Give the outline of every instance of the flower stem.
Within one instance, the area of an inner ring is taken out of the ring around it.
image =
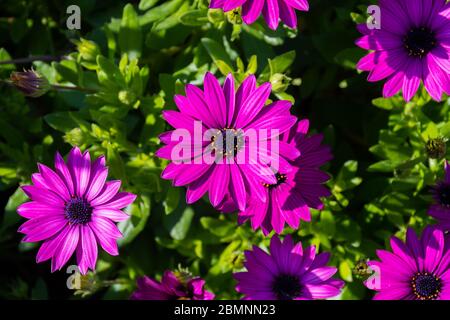
[[[57,56],[42,55],[38,56],[33,56],[25,58],[21,58],[9,60],[0,61],[0,65],[11,64],[25,64],[30,63],[36,61],[45,61],[43,62],[59,61],[67,58],[65,57],[67,56]]]
[[[62,91],[67,90],[84,92],[89,93],[96,93],[97,91],[97,90],[89,88],[80,87],[76,86],[72,86],[56,85],[51,85],[53,89],[57,90],[58,91]]]

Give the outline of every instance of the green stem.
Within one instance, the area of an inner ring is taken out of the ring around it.
[[[33,56],[26,58],[21,58],[9,60],[0,61],[0,65],[11,64],[25,64],[30,63],[36,61],[45,61],[43,62],[59,61],[67,58],[64,56],[54,56],[42,55],[40,56]]]
[[[59,91],[69,90],[72,91],[77,91],[89,93],[97,93],[97,90],[89,88],[85,88],[76,86],[70,86],[56,85],[52,85],[52,88]]]

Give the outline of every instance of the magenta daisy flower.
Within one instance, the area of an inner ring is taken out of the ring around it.
[[[447,161],[445,161],[445,175],[443,180],[437,183],[436,187],[433,190],[433,195],[436,202],[429,207],[428,214],[439,220],[439,227],[446,231],[450,231],[450,167]]]
[[[298,229],[301,220],[310,221],[312,216],[309,208],[322,209],[323,205],[320,198],[329,196],[331,192],[322,184],[329,179],[329,175],[318,169],[333,157],[328,146],[321,145],[323,136],[319,134],[308,137],[309,120],[301,120],[287,133],[283,134],[281,141],[283,150],[290,150],[284,145],[291,145],[293,150],[298,150],[298,154],[292,153],[285,156],[291,160],[293,170],[289,172],[279,172],[275,174],[278,183],[272,184],[264,184],[267,194],[268,201],[262,202],[254,198],[249,200],[246,210],[239,213],[241,222],[250,219],[253,230],[260,227],[266,236],[273,230],[278,234],[282,232],[286,222],[291,228]]]
[[[226,79],[222,88],[212,73],[207,73],[204,80],[204,91],[192,85],[186,85],[186,96],[176,95],[175,101],[180,111],[163,111],[163,118],[177,130],[166,132],[159,137],[165,145],[155,153],[159,157],[172,160],[162,173],[162,178],[172,180],[175,186],[187,186],[186,200],[188,204],[195,202],[208,192],[211,204],[217,208],[224,208],[224,202],[230,200],[231,205],[227,205],[229,211],[245,209],[247,196],[255,197],[261,201],[266,201],[266,193],[262,183],[275,184],[276,180],[273,169],[290,171],[290,166],[286,159],[277,152],[270,151],[273,142],[277,143],[281,134],[289,130],[298,119],[290,114],[291,103],[287,101],[277,101],[265,106],[271,92],[270,82],[256,87],[256,78],[252,75],[246,78],[236,92],[231,73]],[[183,147],[183,153],[179,150]],[[277,167],[272,166],[276,162]]]
[[[312,246],[303,249],[301,243],[294,244],[289,234],[282,243],[277,235],[272,237],[270,245],[270,255],[255,245],[252,251],[245,251],[246,260],[244,264],[247,271],[233,274],[238,283],[235,290],[245,295],[244,300],[298,300],[325,299],[339,295],[344,284],[344,281],[331,278],[337,271],[336,267],[327,266],[330,256],[329,252],[316,255],[316,248]]]
[[[377,255],[381,261],[369,261],[368,265],[376,273],[364,283],[369,288],[379,292],[373,298],[377,300],[450,300],[450,250],[446,250],[443,231],[432,227],[427,227],[423,232],[420,240],[412,229],[408,229],[406,236],[406,244],[395,237],[391,237],[391,244],[392,252],[381,250],[377,250]]]
[[[75,252],[78,266],[81,273],[86,274],[88,269],[95,270],[98,251],[97,243],[110,255],[119,255],[116,240],[122,236],[114,222],[126,220],[129,216],[120,210],[131,204],[137,198],[133,193],[119,192],[121,181],[107,181],[108,169],[105,165],[105,159],[102,155],[91,164],[90,155],[87,151],[82,154],[79,148],[75,147],[69,152],[67,165],[58,152],[55,158],[55,171],[42,164],[38,164],[39,172],[32,175],[33,185],[23,186],[23,190],[32,201],[20,205],[17,210],[18,214],[30,220],[21,225],[18,231],[26,235],[22,242],[36,242],[43,241],[36,258],[38,263],[51,259],[51,272],[61,269]]]
[[[220,8],[227,12],[233,10],[242,6],[242,19],[247,24],[251,24],[255,22],[262,13],[269,27],[274,30],[277,29],[280,19],[288,26],[291,28],[297,28],[297,19],[296,10],[305,11],[309,11],[309,4],[307,0],[211,0],[210,8]]]
[[[365,23],[358,25],[358,29],[364,35],[355,42],[359,47],[373,51],[359,61],[357,68],[361,70],[370,72],[368,80],[374,82],[386,79],[383,90],[384,97],[391,97],[402,89],[404,100],[409,101],[414,96],[422,82],[432,98],[437,101],[441,100],[443,92],[450,94],[450,4],[444,0],[379,0],[380,16],[380,29],[370,30]]]
[[[204,289],[205,281],[198,277],[186,277],[182,275],[178,275],[171,271],[166,271],[162,277],[161,282],[159,282],[146,276],[142,277],[137,280],[137,290],[132,294],[131,299],[136,300],[213,300],[215,295]]]

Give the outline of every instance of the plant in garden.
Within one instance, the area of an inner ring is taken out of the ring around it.
[[[288,172],[277,172],[275,176],[277,180],[275,184],[265,184],[267,195],[267,201],[263,202],[258,199],[250,199],[245,210],[239,213],[240,220],[250,220],[253,229],[261,228],[266,236],[273,230],[278,234],[282,232],[286,222],[292,229],[299,229],[300,220],[311,221],[310,207],[317,209],[324,208],[320,198],[331,195],[329,191],[323,184],[329,179],[329,175],[319,170],[320,166],[324,164],[332,158],[330,147],[321,146],[323,135],[315,135],[308,138],[309,120],[301,120],[281,137],[280,143],[290,145],[299,152],[287,158],[292,162],[292,170]]]
[[[408,229],[405,243],[396,237],[392,237],[390,241],[392,252],[384,250],[377,250],[377,255],[381,261],[371,261],[368,263],[376,272],[373,277],[365,282],[367,287],[378,292],[373,299],[380,300],[446,300],[450,299],[450,279],[449,275],[450,265],[450,252],[445,244],[444,235],[443,231],[432,227],[428,227],[423,231],[420,240],[412,229]]]
[[[313,245],[303,249],[301,242],[294,244],[290,235],[282,242],[276,234],[270,241],[270,255],[254,245],[253,250],[245,252],[246,260],[244,264],[247,270],[233,275],[238,282],[236,290],[244,294],[246,300],[298,300],[321,299],[333,297],[339,294],[344,284],[342,280],[333,279],[332,276],[337,272],[337,268],[326,266],[331,254],[323,253],[316,255],[316,249]]]
[[[373,82],[386,79],[383,90],[383,97],[390,97],[402,90],[403,96],[406,101],[410,101],[417,91],[422,81],[428,93],[437,101],[441,101],[443,93],[450,94],[450,39],[448,32],[450,25],[450,20],[449,16],[450,4],[444,0],[421,0],[415,1],[402,0],[398,1],[380,1],[379,5],[382,19],[380,28],[371,29],[364,23],[358,24],[358,30],[364,35],[355,42],[359,47],[372,51],[358,62],[357,69],[370,72],[367,80]]]
[[[137,4],[114,0],[80,3],[83,17],[82,29],[76,32],[65,29],[66,9],[50,1],[26,2],[2,1],[0,24],[0,150],[0,203],[5,209],[0,218],[0,262],[4,267],[0,276],[0,297],[10,299],[82,298],[129,299],[133,293],[155,298],[194,299],[214,293],[218,299],[248,298],[250,291],[237,292],[233,274],[255,269],[246,255],[256,256],[251,247],[270,248],[271,239],[242,221],[238,214],[219,214],[226,200],[214,209],[206,195],[194,203],[186,203],[187,189],[171,185],[172,180],[160,179],[162,171],[174,161],[154,156],[164,145],[165,131],[172,130],[161,114],[178,112],[177,100],[188,100],[187,86],[205,87],[204,75],[210,71],[220,84],[219,99],[232,75],[235,90],[251,77],[256,89],[271,86],[270,96],[261,104],[261,114],[272,104],[285,104],[290,117],[302,119],[296,127],[310,123],[304,143],[314,142],[321,159],[308,163],[313,151],[302,145],[289,153],[308,162],[298,166],[288,157],[285,163],[292,167],[280,180],[303,168],[314,181],[312,189],[327,197],[314,197],[302,212],[312,221],[297,228],[298,217],[279,209],[281,218],[295,218],[281,230],[285,242],[273,245],[285,249],[290,237],[301,240],[303,247],[331,253],[331,261],[321,266],[346,283],[333,289],[338,293],[333,299],[370,299],[375,293],[364,286],[364,281],[373,277],[366,261],[375,260],[376,250],[388,247],[391,235],[403,239],[409,227],[419,231],[437,221],[429,214],[432,207],[443,216],[446,209],[438,198],[438,191],[445,191],[446,178],[445,159],[449,159],[447,144],[450,134],[450,105],[445,89],[450,79],[437,76],[446,70],[447,34],[438,24],[448,25],[449,17],[442,1],[413,0],[414,6],[406,6],[402,0],[381,1],[381,30],[369,30],[358,42],[377,57],[384,57],[371,73],[391,73],[385,80],[398,76],[403,90],[406,68],[392,68],[391,52],[407,51],[405,61],[435,62],[439,66],[427,81],[425,72],[419,76],[424,85],[414,93],[408,103],[398,95],[378,99],[381,86],[367,83],[364,75],[354,71],[365,52],[353,44],[358,35],[355,24],[366,23],[367,0],[335,2],[314,0],[308,14],[302,14],[301,32],[288,26],[296,21],[295,1],[215,1],[235,8],[224,13],[224,7],[213,9],[209,0],[140,0]],[[140,195],[125,209],[129,218],[116,224],[122,236],[115,241],[121,255],[113,257],[103,250],[98,251],[95,271],[82,275],[79,290],[67,290],[63,272],[51,275],[45,266],[35,263],[40,243],[22,241],[17,229],[24,219],[16,212],[29,199],[19,186],[33,184],[36,163],[51,163],[56,150],[65,154],[75,147],[88,151],[91,157],[106,156],[110,179],[120,180],[124,189]],[[388,26],[403,26],[408,22],[426,21],[429,28],[436,27],[438,40],[427,55],[394,33],[396,49],[385,46]],[[29,69],[51,88],[34,99],[11,85],[11,73]],[[267,188],[260,181],[257,185],[266,204],[283,198],[276,191],[288,186],[287,181],[277,187]],[[280,296],[296,295],[298,281],[286,281],[277,286]],[[393,19],[385,18],[383,11],[400,4],[402,11]],[[250,281],[252,272],[248,272],[238,284],[253,285],[252,294],[261,287]],[[248,9],[257,7],[253,24],[247,24]],[[298,179],[294,194],[303,196],[306,189],[299,186],[304,179]],[[245,206],[254,201],[251,188],[246,188]],[[440,103],[426,92],[430,91],[443,92]],[[433,280],[424,276],[415,278],[416,292],[420,283]],[[279,251],[270,249],[269,260],[277,260]],[[212,141],[220,154],[220,141],[219,136]],[[231,200],[232,210],[242,212],[235,202]],[[445,218],[439,218],[437,228],[445,226]],[[263,4],[278,4],[279,19],[274,19],[277,7]],[[180,263],[190,270],[174,271]],[[275,30],[263,18],[270,17]],[[421,13],[431,19],[416,19]],[[420,56],[407,55],[417,49]],[[269,284],[271,277],[257,283]],[[280,18],[288,27],[278,26]],[[241,170],[244,182],[248,172]],[[389,68],[381,69],[383,60]],[[281,12],[287,4],[291,10]],[[228,191],[223,198],[232,199]],[[266,233],[274,226],[268,223]],[[195,278],[194,286],[186,285]]]
[[[165,271],[160,282],[145,276],[137,280],[137,290],[132,294],[131,299],[136,300],[210,300],[214,299],[214,294],[204,289],[205,281],[197,277],[193,277],[190,273],[184,270],[180,270],[175,272],[169,271]]]
[[[17,211],[22,217],[30,219],[20,226],[19,232],[26,234],[22,242],[34,242],[43,241],[36,258],[37,263],[52,259],[52,272],[61,269],[75,252],[79,269],[82,274],[86,274],[88,269],[95,270],[98,251],[98,244],[111,255],[118,255],[116,240],[122,236],[114,223],[128,219],[128,215],[121,211],[135,200],[136,196],[126,192],[119,192],[121,181],[114,181],[106,182],[108,171],[103,156],[91,163],[89,151],[82,154],[78,148],[73,148],[68,157],[67,165],[58,152],[55,158],[55,171],[42,164],[38,164],[39,172],[32,175],[33,185],[22,186],[23,190],[32,201],[24,203],[18,207]]]

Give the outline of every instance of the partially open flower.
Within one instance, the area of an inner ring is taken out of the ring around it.
[[[207,291],[205,288],[205,281],[198,277],[194,277],[183,270],[179,270],[175,272],[166,269],[162,277],[160,282],[146,276],[137,279],[137,290],[132,294],[131,299],[134,300],[213,300],[215,296],[212,292]]]
[[[51,87],[47,79],[41,74],[34,70],[26,70],[22,72],[12,72],[10,78],[13,85],[25,95],[34,98],[39,97],[43,95],[49,91]]]

